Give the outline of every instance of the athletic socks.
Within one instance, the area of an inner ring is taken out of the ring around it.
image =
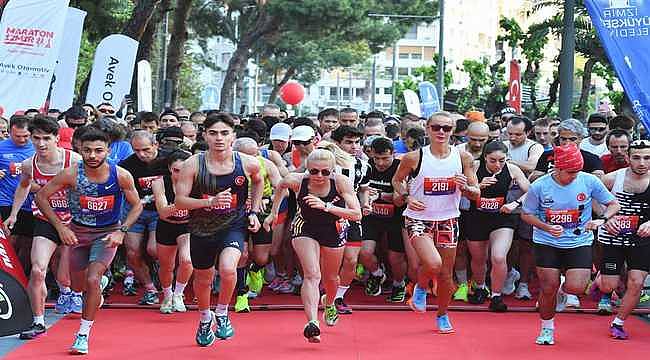
[[[343,299],[346,293],[349,288],[349,286],[338,286],[335,298],[336,299],[340,298]]]
[[[205,323],[206,323],[210,322],[212,318],[211,315],[211,311],[208,309],[204,310],[200,310],[200,322]]]
[[[71,292],[71,288],[68,286],[63,286],[59,284],[58,286],[61,293],[64,294],[69,294]]]
[[[88,336],[91,328],[94,322],[95,321],[87,320],[86,320],[82,318],[81,320],[80,327],[78,333],[80,335],[84,335]]]
[[[478,285],[480,284],[475,285],[475,288],[478,289],[485,289],[487,288],[485,283],[482,284]]]
[[[145,285],[145,290],[148,292],[157,292],[157,290],[152,281],[149,283]]]
[[[542,319],[541,321],[543,330],[544,329],[549,329],[553,330],[554,328],[554,319],[552,318],[548,320],[546,320]]]
[[[82,292],[78,292],[72,291],[72,294],[75,296],[82,296]]]
[[[398,287],[405,287],[406,283],[404,279],[403,279],[400,281],[393,280],[393,288]]]
[[[501,293],[493,292],[491,296],[492,298],[494,297],[501,296]]]
[[[619,317],[615,317],[613,321],[612,320],[612,325],[616,325],[622,327],[624,326],[624,320],[620,319]]]
[[[376,277],[380,277],[383,276],[384,273],[381,267],[380,266],[377,270],[372,272],[371,274]]]
[[[246,286],[246,271],[247,271],[246,267],[240,267],[242,268],[237,268],[237,281],[236,286],[237,292],[237,296],[245,295],[247,293]]]
[[[467,275],[467,270],[465,269],[463,270],[455,270],[456,277],[458,284],[463,284],[467,283],[468,280]]]
[[[182,295],[184,294],[184,290],[187,284],[185,283],[176,282],[175,285],[174,291],[174,295]]]
[[[35,314],[33,317],[33,322],[34,324],[38,324],[45,325],[44,316],[45,315],[36,316]]]
[[[226,304],[217,304],[215,311],[216,315],[219,316],[227,316],[228,314],[228,305]]]
[[[171,286],[170,286],[168,287],[163,288],[163,292],[164,298],[169,298],[173,295]]]

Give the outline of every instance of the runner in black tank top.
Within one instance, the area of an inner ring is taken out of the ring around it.
[[[196,341],[199,346],[210,346],[215,340],[215,332],[213,328],[216,322],[216,338],[227,339],[235,334],[228,316],[228,306],[235,288],[237,265],[241,257],[244,242],[248,237],[248,231],[257,232],[260,226],[257,216],[262,204],[263,180],[260,175],[259,161],[253,157],[233,151],[232,145],[235,138],[233,117],[228,114],[220,113],[208,116],[204,123],[205,129],[205,138],[209,148],[207,152],[195,155],[184,162],[176,188],[176,207],[190,210],[188,226],[190,233],[190,253],[194,271],[194,290],[197,297],[200,316],[200,322],[196,335]],[[210,310],[211,287],[218,255],[221,284],[215,316]],[[246,209],[249,180],[251,184],[251,212]]]
[[[523,173],[519,168],[506,162],[507,147],[502,142],[494,141],[485,146],[477,172],[477,176],[481,190],[480,198],[471,203],[468,215],[468,222],[471,226],[465,229],[468,237],[468,247],[472,258],[471,265],[472,273],[473,293],[467,297],[469,302],[475,304],[483,304],[487,299],[490,293],[485,284],[488,250],[490,250],[492,267],[491,274],[492,297],[490,304],[490,310],[498,312],[508,311],[501,298],[501,293],[507,272],[506,256],[510,248],[517,223],[517,216],[509,213],[521,204],[519,200],[509,203],[505,203],[508,192],[512,185],[514,179],[523,192],[527,191],[528,182]]]
[[[311,342],[320,342],[320,327],[317,319],[319,288],[321,280],[326,293],[321,299],[325,308],[324,318],[327,325],[334,326],[338,320],[338,314],[334,301],[338,284],[338,273],[341,266],[345,242],[345,227],[347,221],[358,221],[362,218],[358,199],[352,189],[352,183],[347,177],[334,173],[335,159],[331,151],[318,148],[310,154],[306,162],[308,174],[290,174],[281,181],[274,195],[272,212],[264,222],[265,227],[269,227],[278,216],[280,200],[285,189],[291,189],[296,193],[299,210],[293,223],[292,244],[301,263],[304,274],[301,294],[308,322],[303,331],[304,336]]]
[[[169,155],[167,162],[171,176],[166,175],[152,183],[152,187],[156,209],[159,215],[156,231],[157,252],[160,264],[159,276],[163,292],[163,300],[160,307],[160,312],[166,314],[174,312],[185,312],[186,308],[184,304],[183,292],[192,272],[192,266],[190,256],[188,221],[190,213],[185,209],[177,209],[174,203],[175,199],[174,184],[178,179],[183,162],[191,155],[183,150],[176,150]],[[172,286],[173,272],[175,266],[178,253],[178,265],[176,275],[176,284],[172,293]]]

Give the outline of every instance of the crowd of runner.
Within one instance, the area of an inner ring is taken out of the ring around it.
[[[64,112],[31,110],[0,121],[0,198],[1,217],[29,277],[28,291],[34,316],[33,325],[20,334],[22,340],[45,334],[45,302],[48,294],[56,296],[56,312],[81,314],[81,323],[70,352],[87,354],[90,329],[105,297],[119,291],[126,296],[140,296],[139,305],[157,305],[163,315],[187,311],[186,304],[196,303],[200,318],[195,340],[202,347],[235,334],[228,312],[232,301],[236,312],[250,312],[249,298],[293,294],[301,296],[307,321],[302,333],[309,342],[320,342],[319,304],[327,327],[353,311],[346,301],[353,283],[362,284],[365,297],[386,296],[379,301],[408,304],[415,312],[426,312],[428,296],[437,298],[437,332],[455,332],[447,309],[452,299],[475,304],[489,303],[490,311],[507,312],[505,297],[537,301],[542,326],[536,344],[554,344],[554,316],[567,306],[580,307],[580,297],[597,296],[600,314],[616,314],[607,325],[613,339],[628,339],[623,323],[637,305],[649,299],[643,290],[650,267],[650,141],[632,119],[610,113],[590,115],[586,120],[543,118],[532,121],[508,107],[488,119],[477,111],[463,115],[439,112],[426,119],[409,113],[397,118],[377,112],[360,114],[354,109],[326,109],[313,117],[292,117],[275,105],[265,105],[261,114],[243,116],[215,111],[193,113],[184,108],[154,112],[127,113],[107,104],[75,106]],[[218,293],[217,308],[211,309],[211,295]]]

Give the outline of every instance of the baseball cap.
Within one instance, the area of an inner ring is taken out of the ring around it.
[[[79,105],[75,105],[71,107],[64,113],[65,117],[79,119],[83,118],[84,119],[88,118],[87,117],[87,113],[85,109],[81,106]]]
[[[269,138],[271,140],[289,141],[291,137],[292,133],[291,127],[287,124],[283,123],[277,123],[271,127]]]
[[[299,126],[293,129],[291,140],[302,141],[307,141],[312,139],[315,137],[315,133],[313,129],[309,126],[303,125],[304,126]]]

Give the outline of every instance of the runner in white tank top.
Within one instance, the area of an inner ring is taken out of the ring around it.
[[[426,290],[430,280],[437,279],[438,310],[437,315],[438,332],[451,334],[454,330],[447,315],[447,309],[451,298],[453,287],[452,274],[457,244],[459,207],[461,194],[474,201],[480,193],[471,155],[448,144],[455,124],[448,113],[440,112],[431,116],[427,123],[427,132],[432,144],[425,148],[405,154],[393,179],[396,200],[406,198],[407,208],[404,213],[410,243],[419,257],[419,264],[417,284],[414,288],[413,296],[408,303],[415,312],[426,312]],[[412,177],[407,190],[404,184],[408,176]]]

